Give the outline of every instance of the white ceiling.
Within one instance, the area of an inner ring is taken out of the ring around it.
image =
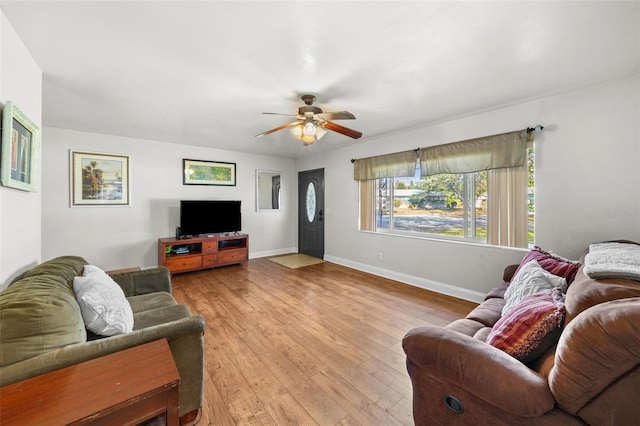
[[[357,143],[413,127],[640,73],[640,2],[577,2],[573,1],[539,2],[323,1],[196,1],[1,1],[0,6],[43,72],[43,126],[48,126],[294,158],[306,154]],[[332,131],[314,146],[304,148],[286,129],[257,140],[254,135],[290,121],[287,117],[260,114],[266,112],[295,113],[303,93],[316,94],[319,106],[326,111],[348,110],[358,118],[338,123],[365,133],[357,142]]]

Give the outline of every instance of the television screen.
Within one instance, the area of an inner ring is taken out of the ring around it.
[[[182,200],[180,212],[180,234],[184,236],[193,236],[207,234],[213,234],[233,232],[237,232],[241,230],[241,201],[187,200]]]

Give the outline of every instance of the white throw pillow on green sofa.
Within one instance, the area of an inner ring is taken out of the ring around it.
[[[112,336],[132,332],[134,320],[131,307],[119,285],[107,274],[99,268],[93,265],[85,265],[82,277],[74,277],[73,287],[82,315],[86,328],[96,334],[104,336]]]

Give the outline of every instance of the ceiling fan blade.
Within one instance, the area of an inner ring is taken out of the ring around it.
[[[322,119],[329,120],[354,119],[356,118],[353,114],[347,111],[338,111],[334,112],[330,112],[320,113],[316,115],[320,115]]]
[[[362,133],[358,131],[350,129],[340,125],[327,121],[321,124],[325,129],[333,131],[355,139],[361,138]]]
[[[255,136],[256,138],[264,136],[275,132],[286,128],[293,127],[300,124],[304,123],[304,120],[296,120],[296,121],[285,124],[270,130],[266,131]]]
[[[262,112],[262,114],[269,115],[273,115],[290,116],[295,117],[298,115],[296,114],[287,114],[283,113],[267,112]]]

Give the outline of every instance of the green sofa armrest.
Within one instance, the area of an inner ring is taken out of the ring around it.
[[[126,297],[163,291],[171,294],[171,278],[170,271],[165,267],[160,267],[144,270],[113,274],[111,276],[114,280],[123,290]]]
[[[155,326],[142,329],[125,334],[65,346],[28,359],[4,366],[0,368],[0,387],[52,371],[63,368],[146,343],[161,339],[166,338],[171,345],[172,340],[177,340],[188,334],[202,336],[204,331],[204,319],[200,316],[197,315]]]
[[[180,389],[180,416],[202,407],[203,389],[204,319],[200,316],[196,315],[190,317],[142,329],[125,334],[104,338],[83,343],[73,344],[15,363],[0,367],[0,386],[3,386],[113,353],[160,339],[167,339],[178,370],[181,378]]]

